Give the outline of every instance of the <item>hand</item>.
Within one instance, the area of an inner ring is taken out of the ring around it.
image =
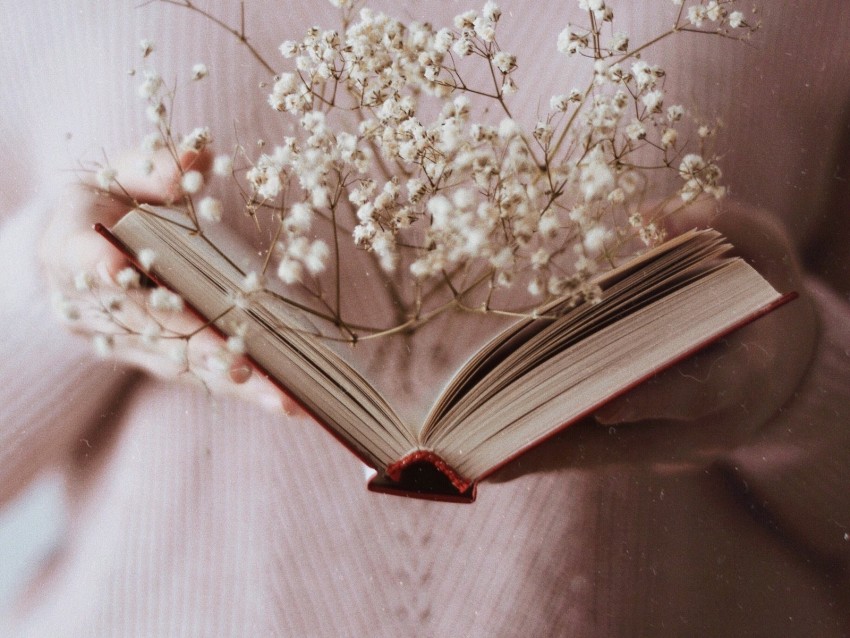
[[[691,228],[710,225],[724,234],[736,248],[736,253],[744,257],[781,292],[798,291],[800,297],[739,330],[696,355],[662,373],[599,409],[593,418],[573,425],[500,470],[490,480],[498,482],[515,479],[525,474],[604,465],[641,465],[659,472],[674,472],[688,468],[705,467],[745,439],[747,435],[770,419],[791,398],[806,371],[815,346],[816,322],[814,311],[804,290],[794,250],[778,225],[765,213],[736,205],[715,216],[704,208],[674,219],[667,228],[672,236]]]
[[[717,344],[664,372],[599,410],[594,417],[602,424],[610,425],[654,419],[692,421],[733,411],[747,414],[749,420],[768,418],[785,402],[798,384],[813,351],[816,330],[813,310],[803,291],[800,270],[794,250],[777,222],[761,211],[734,204],[715,216],[703,206],[694,207],[683,215],[672,217],[667,229],[672,236],[694,227],[711,226],[725,235],[735,247],[735,253],[745,258],[780,292],[798,291],[801,297],[734,333]]]
[[[161,378],[184,378],[199,382],[212,392],[240,396],[271,409],[294,413],[299,407],[265,377],[254,370],[244,355],[228,352],[223,341],[209,329],[203,329],[203,322],[189,311],[152,311],[146,304],[146,293],[141,290],[125,290],[115,281],[118,274],[129,266],[127,259],[92,229],[96,222],[109,226],[138,204],[160,205],[180,200],[180,175],[187,170],[208,171],[211,161],[209,153],[185,152],[176,162],[166,149],[154,155],[153,170],[149,172],[142,168],[145,157],[138,153],[126,154],[114,167],[116,174],[107,191],[99,187],[94,176],[68,187],[60,198],[41,243],[41,258],[53,287],[72,318],[68,323],[73,331],[93,337],[103,350],[109,345],[109,358],[136,366]],[[122,299],[120,310],[111,309],[117,299]],[[193,335],[187,340],[174,338],[175,335]]]

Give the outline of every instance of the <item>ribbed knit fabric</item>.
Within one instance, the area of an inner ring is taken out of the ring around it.
[[[737,448],[717,450],[708,431],[695,432],[686,424],[645,424],[648,442],[640,455],[627,453],[636,430],[579,424],[481,487],[477,504],[458,507],[367,493],[360,464],[309,419],[274,416],[236,400],[212,399],[196,388],[144,378],[126,389],[132,374],[91,358],[86,348],[54,325],[34,259],[38,230],[75,161],[116,155],[139,140],[146,126],[127,69],[138,65],[137,41],[148,36],[158,43],[154,63],[166,76],[202,60],[210,64],[209,93],[186,90],[176,114],[182,128],[210,123],[220,150],[229,150],[234,128],[243,142],[280,135],[283,127],[264,104],[256,83],[268,79],[235,42],[195,15],[168,6],[42,1],[0,7],[6,37],[0,39],[0,138],[4,168],[0,173],[0,324],[10,327],[0,346],[0,495],[5,500],[41,468],[59,466],[68,476],[72,528],[63,547],[0,628],[3,636],[680,636],[684,635],[835,636],[848,635],[850,524],[850,308],[825,288],[809,280],[821,323],[820,339],[805,381],[776,418]],[[765,30],[751,47],[716,41],[709,57],[701,39],[683,40],[664,54],[684,100],[696,94],[707,112],[722,112],[728,124],[726,169],[735,195],[776,212],[801,246],[829,233],[827,202],[850,84],[850,4],[836,0],[801,0],[764,6]],[[554,39],[578,9],[555,2],[504,4],[505,49],[518,52],[532,94],[511,104],[520,118],[535,119],[551,95],[573,86],[569,64],[555,52]],[[304,0],[266,11],[247,2],[248,33],[276,59],[275,45],[313,23],[332,24],[333,9]],[[670,3],[655,0],[660,9],[617,7],[637,42]],[[237,23],[237,4],[222,0],[210,4],[212,13]],[[389,3],[402,15],[423,15],[429,4]],[[723,436],[733,426],[720,421],[712,426]]]

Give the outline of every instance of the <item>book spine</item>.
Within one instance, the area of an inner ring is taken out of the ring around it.
[[[414,464],[421,463],[427,463],[433,466],[449,479],[452,485],[461,493],[465,492],[472,486],[472,481],[466,479],[459,474],[447,463],[438,455],[429,450],[417,450],[408,454],[401,459],[388,466],[386,473],[388,477],[397,482],[401,481],[402,474],[404,470]]]

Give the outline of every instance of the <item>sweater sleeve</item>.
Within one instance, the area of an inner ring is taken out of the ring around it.
[[[736,449],[720,464],[751,513],[796,547],[808,552],[809,558],[828,569],[844,573],[850,566],[850,490],[847,485],[850,474],[850,306],[820,283],[810,279],[807,286],[818,309],[820,328],[818,344],[806,377],[786,406],[745,445]]]
[[[0,504],[6,501],[44,468],[63,461],[88,430],[105,417],[111,400],[132,375],[116,369],[113,364],[96,360],[85,340],[70,335],[54,317],[47,285],[41,276],[36,249],[46,206],[34,204],[7,218],[0,228],[0,321],[5,335],[0,340],[0,451]]]

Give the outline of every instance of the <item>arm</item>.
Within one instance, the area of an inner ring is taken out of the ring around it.
[[[36,243],[44,224],[46,206],[41,202],[33,202],[5,220],[0,229],[0,317],[5,336],[0,341],[0,482],[0,504],[5,503],[42,470],[66,461],[71,450],[78,446],[87,429],[96,424],[112,397],[118,395],[130,376],[92,357],[88,346],[62,330],[55,322],[37,259]]]

